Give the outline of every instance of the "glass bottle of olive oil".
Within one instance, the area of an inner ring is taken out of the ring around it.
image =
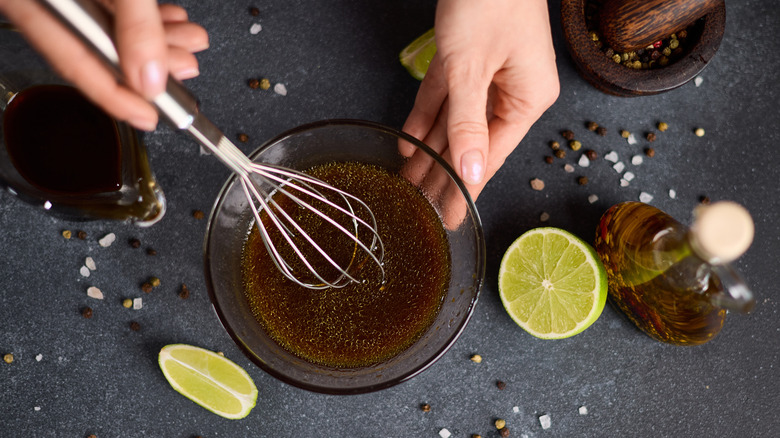
[[[728,310],[749,311],[754,302],[752,294],[739,277],[727,264],[746,251],[752,241],[754,230],[752,219],[744,208],[732,202],[723,202],[698,207],[693,224],[688,228],[661,210],[641,202],[625,202],[611,207],[601,218],[594,245],[607,271],[610,299],[638,327],[656,340],[679,345],[696,345],[706,343],[721,331]]]

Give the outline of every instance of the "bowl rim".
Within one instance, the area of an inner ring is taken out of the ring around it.
[[[425,152],[441,165],[457,185],[467,203],[467,207],[473,218],[477,244],[475,257],[477,261],[474,293],[459,325],[452,334],[435,353],[402,375],[383,382],[345,389],[308,383],[294,379],[268,366],[254,353],[246,347],[239,336],[228,324],[222,309],[218,305],[213,279],[210,272],[209,245],[213,231],[212,225],[228,190],[238,176],[231,174],[218,193],[209,216],[203,242],[203,262],[206,286],[211,303],[220,323],[235,344],[249,360],[261,369],[278,380],[296,387],[318,393],[334,395],[349,395],[373,392],[388,388],[404,382],[420,374],[432,366],[453,346],[464,330],[473,315],[480,293],[485,281],[486,265],[486,246],[482,223],[474,202],[471,198],[465,185],[444,158],[419,140],[406,133],[379,123],[356,119],[326,119],[301,125],[286,131],[267,141],[248,155],[249,159],[254,159],[271,146],[288,137],[309,131],[327,127],[344,126],[362,128],[384,132],[409,142]]]
[[[726,9],[724,0],[720,1],[714,9],[703,17],[705,22],[699,39],[683,58],[661,69],[633,70],[608,59],[589,39],[584,42],[589,44],[574,44],[578,37],[587,37],[588,31],[584,11],[588,0],[561,0],[561,21],[566,47],[578,70],[586,80],[599,90],[610,94],[627,97],[658,94],[680,87],[698,75],[709,63],[716,54],[725,32]]]

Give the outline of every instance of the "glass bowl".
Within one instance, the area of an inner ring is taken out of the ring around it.
[[[443,220],[450,251],[451,279],[439,312],[434,322],[414,344],[395,356],[376,365],[359,368],[334,368],[309,362],[292,354],[273,341],[255,319],[244,295],[240,265],[243,246],[253,222],[253,215],[236,176],[230,177],[221,191],[210,216],[204,244],[204,258],[207,287],[215,310],[225,329],[240,348],[257,366],[282,381],[304,389],[327,394],[353,394],[377,391],[408,380],[428,368],[450,348],[464,329],[473,312],[485,276],[485,244],[481,223],[476,209],[463,184],[447,162],[425,145],[404,133],[375,123],[352,120],[328,120],[298,127],[266,143],[249,156],[254,160],[301,170],[332,162],[355,161],[374,165],[403,176],[421,190]],[[399,146],[415,152],[409,159],[399,153]]]

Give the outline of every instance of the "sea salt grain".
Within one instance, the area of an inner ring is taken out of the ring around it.
[[[570,164],[565,164],[564,167],[564,171],[568,173],[573,173],[575,170],[574,166],[573,166]]]
[[[613,151],[612,151],[605,155],[605,160],[615,163],[619,160],[617,152]]]
[[[90,271],[86,266],[82,266],[79,271],[82,276],[85,277],[89,277],[91,272]]]
[[[52,204],[51,202],[47,200],[44,204],[44,209],[48,210],[52,208]]]
[[[514,406],[512,409],[514,413],[519,413],[520,411],[519,407],[518,406]]]
[[[274,87],[274,92],[282,96],[286,96],[287,94],[287,90],[284,84],[280,83],[277,83]]]
[[[640,155],[636,155],[632,157],[631,162],[634,165],[639,165],[643,163],[643,157]]]
[[[620,182],[620,186],[623,187],[628,187],[630,185],[629,181],[624,178],[621,178]]]
[[[641,202],[648,203],[652,201],[653,200],[653,196],[650,194],[645,192],[641,192],[639,196],[640,203]]]
[[[620,173],[625,169],[625,165],[621,160],[613,165],[613,169],[618,173]]]
[[[634,134],[630,134],[627,139],[628,144],[632,145],[637,144],[637,140]]]
[[[135,311],[136,310],[142,309],[143,305],[142,300],[142,298],[138,297],[140,298],[134,298],[132,307]]]
[[[542,212],[540,216],[540,220],[541,222],[545,222],[549,220],[550,218],[550,217],[549,213],[545,212]]]
[[[257,23],[255,23],[251,25],[250,29],[250,33],[253,35],[255,35],[259,33],[262,29],[262,28],[261,24]]]
[[[545,414],[539,417],[539,421],[542,428],[543,429],[549,429],[551,426],[551,420],[550,416]]]
[[[89,270],[94,271],[96,270],[96,265],[94,261],[91,257],[86,257],[85,261],[85,265]]]
[[[579,166],[584,167],[589,167],[590,163],[590,161],[586,155],[582,155],[579,160],[578,163]]]
[[[113,233],[109,233],[102,238],[98,241],[98,242],[101,247],[108,247],[115,241],[116,237],[117,236]]]
[[[444,428],[439,431],[440,438],[449,438],[451,435],[451,433],[445,428]]]
[[[672,199],[676,199],[676,191],[674,189],[670,189],[669,192],[669,197]]]
[[[40,362],[42,360],[43,356],[42,354],[38,354],[38,356],[37,354],[35,358],[36,360],[36,361]]]
[[[623,176],[623,178],[627,181],[632,181],[635,177],[635,175],[631,172],[626,172]]]
[[[104,296],[102,292],[99,288],[92,286],[87,289],[87,295],[92,298],[100,300],[104,299]]]
[[[578,410],[579,414],[582,415],[586,415],[588,414],[588,410],[586,406],[580,406]]]
[[[696,76],[698,77],[694,78],[694,83],[696,87],[699,87],[703,82],[703,78]]]
[[[598,201],[598,196],[594,194],[592,194],[588,196],[588,202],[592,204]]]

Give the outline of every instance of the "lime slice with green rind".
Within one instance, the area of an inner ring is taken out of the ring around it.
[[[499,269],[499,295],[506,310],[512,319],[532,336],[545,339],[563,339],[580,333],[597,320],[604,308],[607,296],[607,281],[605,269],[593,248],[573,234],[557,228],[544,227],[530,230],[519,237],[506,251]]]
[[[422,80],[427,72],[431,61],[436,52],[435,34],[434,29],[431,29],[416,39],[400,52],[399,58],[401,63],[415,79]]]
[[[243,368],[226,358],[206,349],[184,344],[171,344],[162,348],[158,356],[158,363],[168,381],[176,391],[213,413],[229,419],[240,419],[246,417],[256,404],[258,392],[253,381]]]

